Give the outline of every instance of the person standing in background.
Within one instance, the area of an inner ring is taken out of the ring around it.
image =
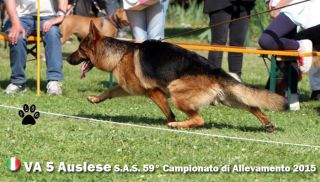
[[[104,0],[105,4],[105,11],[107,15],[109,15],[113,14],[116,10],[118,8],[119,8],[118,0]]]
[[[315,100],[320,101],[320,57],[314,57],[314,63],[312,67],[310,68],[309,73],[310,85],[312,92],[310,98],[310,100]],[[299,32],[298,33],[295,37],[295,39],[299,40],[308,39],[312,41],[313,45],[313,49],[316,51],[320,51],[320,33],[319,35],[320,29],[320,21],[319,24],[315,26],[305,29]]]
[[[141,10],[126,10],[128,18],[134,39],[141,41],[143,41],[149,39],[159,39],[164,38],[165,24],[166,16],[166,12],[168,8],[169,2],[169,0],[159,0],[161,1],[157,3],[147,7],[145,9]]]
[[[250,15],[251,11],[255,5],[255,0],[240,0],[242,1],[234,0],[204,0],[204,13],[208,13],[210,20],[210,25],[214,25],[222,22],[226,22],[234,19]],[[220,45],[226,45],[229,37],[229,46],[244,46],[246,36],[248,29],[249,22],[249,18],[245,18],[240,20],[229,23],[222,24],[211,28],[211,44]],[[229,72],[237,74],[240,79],[242,72],[242,67],[243,53],[228,53],[228,60]],[[212,63],[215,68],[220,68],[222,64],[223,52],[216,52],[210,51],[208,57],[209,62]]]

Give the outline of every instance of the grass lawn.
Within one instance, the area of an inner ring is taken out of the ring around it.
[[[40,114],[36,125],[22,125],[17,109],[0,107],[0,181],[171,181],[320,181],[319,172],[309,173],[293,173],[294,165],[305,165],[305,169],[313,165],[320,169],[320,148],[305,147],[229,139],[166,131],[95,121],[96,122],[47,114],[47,112],[91,118],[123,124],[130,124],[155,128],[165,129],[165,118],[159,109],[149,99],[142,97],[131,97],[112,99],[99,104],[91,104],[85,100],[87,96],[101,93],[106,87],[109,74],[95,69],[89,72],[84,80],[80,80],[79,66],[72,66],[64,61],[64,68],[63,97],[50,97],[45,95],[45,62],[41,62],[42,67],[41,96],[36,96],[36,66],[35,61],[27,61],[27,93],[10,96],[0,93],[0,105],[13,106],[21,109],[24,104],[35,104]],[[309,102],[308,98],[310,94],[308,77],[306,75],[299,86],[301,95],[301,112],[265,112],[278,129],[275,133],[266,133],[258,120],[250,113],[221,106],[203,108],[202,115],[206,122],[206,127],[201,129],[186,130],[186,132],[247,138],[252,139],[273,141],[320,146],[320,102]],[[81,164],[85,162],[93,164],[109,164],[113,167],[119,165],[124,168],[126,164],[131,167],[136,165],[142,170],[145,165],[153,165],[158,168],[153,172],[140,172],[134,173],[124,172],[64,173],[58,172],[59,162],[64,162],[70,164]],[[244,82],[264,88],[268,74],[262,59],[255,55],[245,55],[244,61],[243,78]],[[205,173],[196,172],[186,174],[175,172],[166,172],[161,168],[166,165],[175,166],[216,166],[220,168],[225,165],[231,165],[230,172]],[[290,166],[291,172],[286,173],[238,173],[231,170],[234,165],[261,166]],[[17,172],[10,172],[5,165],[6,161],[14,155],[23,162],[40,162],[42,169],[41,173],[28,173],[24,166]],[[2,93],[9,82],[10,74],[8,51],[1,48],[0,57],[0,90]],[[77,47],[66,44],[63,48],[65,56]],[[47,172],[46,163],[52,161],[56,170],[52,173]],[[180,111],[173,109],[178,119],[183,121],[186,117]],[[202,52],[200,54],[206,55],[208,53]]]

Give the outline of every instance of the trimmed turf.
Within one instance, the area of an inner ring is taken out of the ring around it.
[[[165,128],[164,123],[165,118],[158,108],[149,100],[143,97],[130,97],[113,99],[99,104],[91,104],[85,100],[87,96],[101,93],[106,87],[109,74],[95,69],[89,72],[84,80],[80,80],[79,66],[71,66],[64,62],[64,68],[63,97],[49,97],[45,95],[45,62],[41,62],[42,70],[41,97],[36,96],[35,74],[36,62],[31,60],[27,64],[27,73],[28,79],[27,86],[28,92],[23,95],[8,96],[0,94],[0,104],[22,108],[23,104],[35,104],[41,115],[34,126],[23,126],[17,109],[7,109],[0,106],[0,181],[137,181],[302,181],[306,180],[320,181],[319,172],[313,173],[237,173],[233,172],[225,173],[169,173],[162,170],[163,165],[180,166],[216,166],[221,167],[225,165],[270,166],[290,166],[292,170],[294,165],[300,164],[307,165],[315,165],[320,169],[320,149],[261,143],[209,137],[117,125],[100,122],[90,122],[81,120],[49,115],[40,112],[50,112],[113,121],[119,123],[126,123],[161,128]],[[221,106],[203,108],[202,115],[206,122],[206,128],[190,130],[192,132],[285,142],[315,145],[319,146],[320,116],[320,102],[307,102],[310,93],[307,75],[299,85],[301,94],[301,112],[265,112],[278,129],[275,133],[265,133],[263,128],[257,119],[250,113]],[[141,170],[144,165],[151,164],[160,167],[153,173],[103,173],[52,173],[46,172],[46,163],[50,161],[54,162],[57,170],[59,162],[78,164],[85,162],[94,164],[129,165],[138,165]],[[267,78],[267,71],[261,59],[255,55],[245,55],[243,78],[244,82],[263,88]],[[42,173],[27,173],[24,166],[20,171],[13,173],[6,168],[5,161],[14,155],[24,162],[40,162],[42,169]],[[1,93],[9,82],[10,74],[8,54],[6,49],[0,53],[1,59],[0,75]],[[76,46],[65,45],[63,53],[68,54]],[[186,116],[174,108],[178,120],[184,120]]]

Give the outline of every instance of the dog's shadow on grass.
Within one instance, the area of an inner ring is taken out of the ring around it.
[[[218,123],[212,122],[210,123],[206,123],[204,127],[205,128],[209,129],[213,128],[220,129],[229,129],[238,130],[244,132],[266,132],[266,129],[262,126],[258,127],[248,126],[238,126],[230,124],[224,123]],[[282,132],[285,130],[282,128],[276,127],[276,131],[280,131]]]
[[[148,117],[132,116],[110,116],[99,114],[87,114],[82,112],[77,115],[79,117],[92,118],[103,121],[110,121],[118,123],[125,123],[140,124],[147,125],[145,124],[154,125],[166,125],[166,121],[165,118],[152,118]],[[266,132],[265,128],[261,127],[241,126],[237,126],[229,124],[223,123],[216,123],[212,122],[210,123],[206,123],[204,127],[204,128],[209,129],[230,129],[237,130],[245,132]],[[281,128],[276,127],[276,131],[285,131]]]
[[[110,121],[118,123],[125,123],[142,124],[161,125],[165,125],[166,123],[165,119],[163,118],[156,118],[131,116],[111,116],[99,114],[88,114],[81,112],[83,113],[80,113],[76,116],[87,118],[91,118],[103,121]]]

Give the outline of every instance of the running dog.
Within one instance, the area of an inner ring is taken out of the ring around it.
[[[204,120],[199,114],[200,107],[220,103],[233,108],[239,108],[247,110],[256,116],[264,126],[267,132],[271,132],[275,129],[273,125],[266,116],[260,109],[261,108],[272,110],[284,110],[286,106],[286,101],[283,97],[265,90],[259,89],[244,85],[221,69],[214,69],[208,62],[206,58],[200,56],[195,53],[169,43],[155,40],[148,40],[142,43],[136,43],[119,40],[101,35],[95,25],[91,22],[89,35],[80,43],[79,49],[70,55],[67,60],[71,65],[77,65],[83,62],[80,77],[83,78],[88,71],[94,67],[106,72],[112,72],[117,80],[119,85],[105,91],[98,96],[89,96],[88,99],[91,103],[98,103],[110,98],[132,95],[143,95],[150,98],[161,110],[167,118],[168,126],[172,128],[192,128],[204,126]],[[176,122],[175,117],[168,103],[168,97],[171,97],[174,106],[183,112],[188,116],[188,120],[181,122]]]

